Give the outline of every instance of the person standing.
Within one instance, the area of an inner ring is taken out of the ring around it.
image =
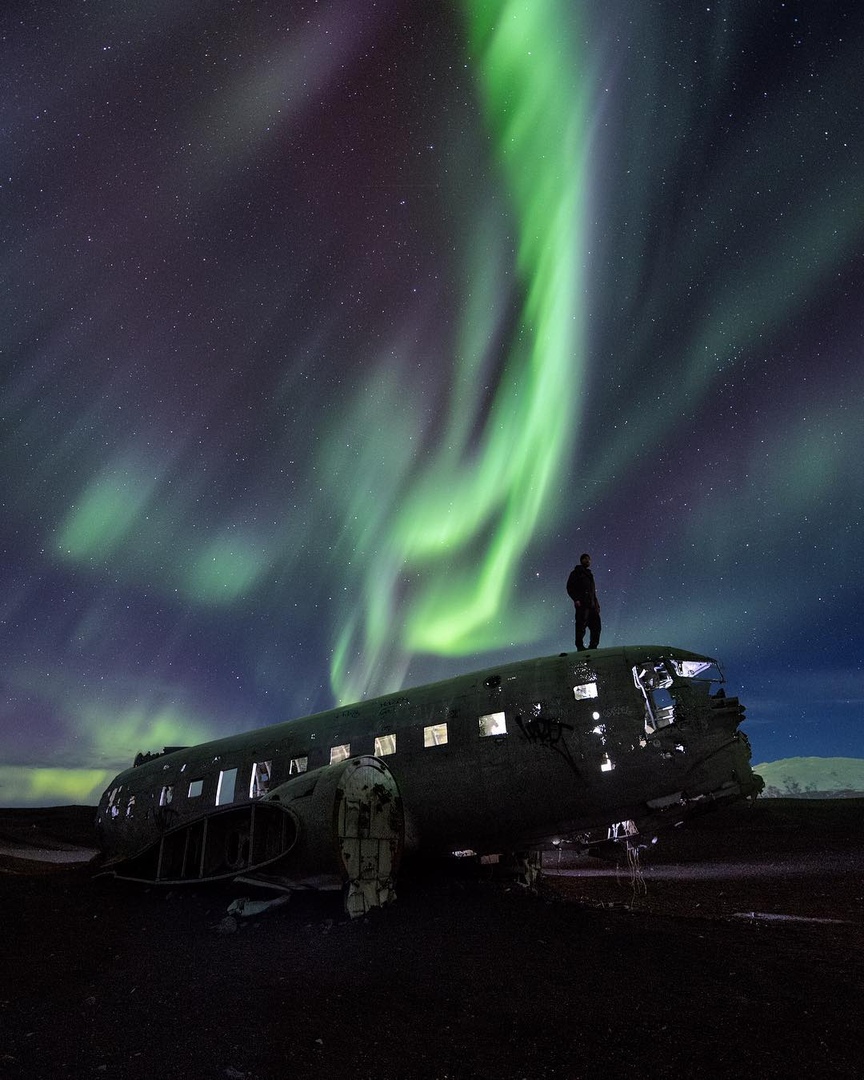
[[[594,576],[590,569],[591,555],[584,552],[580,557],[579,563],[571,572],[568,578],[566,588],[568,594],[575,604],[575,643],[578,651],[585,651],[584,636],[587,628],[590,634],[588,649],[595,649],[599,647],[601,630],[600,605],[597,597]]]

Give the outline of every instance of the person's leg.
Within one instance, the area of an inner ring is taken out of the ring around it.
[[[584,607],[575,608],[575,644],[578,651],[585,651],[584,639],[586,628],[586,619],[587,613]]]
[[[589,645],[589,649],[595,649],[599,647],[601,631],[601,620],[599,612],[595,611],[590,611],[588,619],[588,627],[590,631]]]

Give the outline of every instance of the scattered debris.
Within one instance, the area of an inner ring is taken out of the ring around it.
[[[273,908],[287,904],[290,899],[290,892],[268,900],[253,900],[247,897],[236,898],[228,907],[227,911],[230,916],[249,917],[258,915]]]
[[[97,859],[100,853],[97,849],[89,847],[82,847],[64,843],[60,841],[54,841],[49,844],[43,844],[39,846],[17,845],[0,845],[0,855],[26,861],[59,864],[88,864]]]
[[[835,924],[849,924],[849,920],[833,918],[803,916],[752,911],[750,912],[739,912],[733,913],[732,918],[743,918],[758,921],[808,923]]]
[[[628,837],[626,844],[627,861],[630,873],[631,895],[631,904],[635,904],[638,897],[643,897],[647,895],[647,884],[644,877],[641,864],[640,852],[644,846],[634,842]]]

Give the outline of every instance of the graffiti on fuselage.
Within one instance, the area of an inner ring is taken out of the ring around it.
[[[567,763],[577,776],[579,771],[568,742],[563,736],[565,732],[573,732],[573,726],[555,718],[543,716],[538,713],[527,717],[518,714],[515,719],[522,740],[535,746],[547,748],[560,755]]]
[[[521,715],[516,715],[516,722],[523,739],[531,743],[547,746],[556,746],[560,741],[565,730],[572,731],[572,725],[566,724],[559,720],[541,716],[532,716],[525,718]]]

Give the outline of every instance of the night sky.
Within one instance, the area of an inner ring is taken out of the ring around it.
[[[0,17],[0,213],[2,276],[0,334],[0,804],[87,802],[140,750],[201,741],[497,663],[573,649],[572,608],[563,584],[582,550],[591,552],[603,611],[603,645],[667,643],[718,657],[746,708],[755,762],[804,755],[864,757],[864,107],[864,4],[654,0],[305,0],[5,0]]]

